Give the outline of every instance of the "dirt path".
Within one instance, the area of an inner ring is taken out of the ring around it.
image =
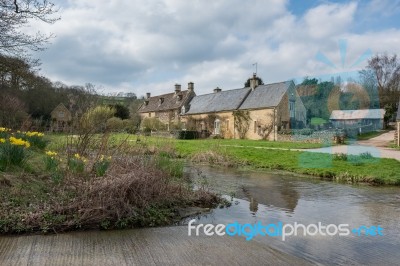
[[[360,145],[378,147],[388,147],[390,144],[394,139],[394,135],[395,131],[394,130],[385,133],[373,138],[366,140],[356,142]]]
[[[379,158],[390,158],[395,159],[400,161],[400,151],[395,149],[389,148],[387,147],[394,138],[394,131],[390,131],[374,138],[368,140],[358,141],[356,143],[349,145],[342,145],[315,149],[303,150],[305,151],[316,152],[329,153],[333,154],[338,153],[343,153],[347,154],[356,155],[367,152],[373,156]]]

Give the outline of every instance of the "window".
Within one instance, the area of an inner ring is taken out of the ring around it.
[[[149,112],[149,117],[151,117],[151,112]]]
[[[225,121],[226,130],[229,130],[229,119]]]
[[[295,103],[294,101],[290,101],[289,103],[290,117],[294,118],[295,116]]]
[[[185,115],[185,106],[182,106],[181,111],[182,116],[184,113]]]
[[[220,133],[220,120],[218,119],[216,119],[214,123],[214,133],[215,135],[219,135]]]
[[[64,118],[65,116],[64,112],[62,111],[61,111],[58,113],[59,117],[60,118]]]
[[[258,132],[257,131],[257,121],[254,121],[254,133]]]

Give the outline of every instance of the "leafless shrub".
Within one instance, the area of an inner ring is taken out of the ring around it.
[[[24,218],[25,222],[33,227],[43,228],[43,224],[47,224],[46,213],[52,217],[64,217],[62,221],[54,218],[48,226],[56,231],[70,230],[78,227],[84,229],[99,228],[102,223],[107,222],[107,228],[116,228],[121,221],[128,222],[128,226],[135,226],[140,225],[143,219],[149,215],[148,211],[155,207],[158,211],[169,208],[169,217],[163,217],[172,220],[177,215],[171,212],[171,206],[181,207],[188,206],[211,206],[218,201],[218,197],[210,192],[202,190],[192,191],[186,182],[180,182],[158,168],[152,158],[146,158],[142,156],[120,158],[114,161],[106,176],[99,178],[94,178],[84,181],[71,175],[66,178],[64,187],[58,193],[73,193],[77,195],[73,200],[67,197],[60,196],[49,209],[43,208],[41,212],[31,213]],[[67,200],[59,200],[63,198]],[[163,221],[167,223],[171,221]]]

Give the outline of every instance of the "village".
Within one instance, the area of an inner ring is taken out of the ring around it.
[[[3,0],[0,8],[0,265],[399,265],[400,154],[400,33],[397,21],[400,1],[296,1],[290,0],[191,2],[162,0],[139,3],[114,0],[103,2],[91,1]]]

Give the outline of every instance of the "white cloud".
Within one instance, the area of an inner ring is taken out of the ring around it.
[[[217,86],[226,89],[240,88],[253,71],[252,63],[258,62],[258,72],[265,82],[273,82],[290,79],[296,77],[330,72],[330,68],[316,61],[315,56],[318,51],[322,52],[336,64],[341,61],[337,41],[345,37],[348,41],[348,53],[349,61],[354,60],[368,48],[377,51],[399,52],[400,32],[395,29],[378,32],[352,33],[352,27],[358,7],[356,2],[341,4],[322,4],[310,9],[303,15],[299,16],[288,11],[288,1],[280,0],[257,1],[221,0],[209,2],[201,1],[158,0],[145,2],[141,1],[103,0],[98,1],[82,0],[69,0],[67,5],[64,1],[61,11],[62,20],[53,25],[34,24],[36,29],[54,32],[57,36],[47,51],[41,53],[43,73],[53,79],[59,79],[68,84],[82,84],[90,82],[104,87],[104,91],[130,91],[142,95],[147,91],[151,91],[153,95],[171,91],[175,82],[182,83],[184,88],[189,81],[193,81],[198,94],[207,93]]]
[[[353,3],[343,5],[339,4],[331,4],[321,5],[314,8],[308,11],[305,15],[304,19],[309,36],[317,39],[326,38],[339,35],[348,30],[351,25],[357,6],[357,2],[351,2]]]

